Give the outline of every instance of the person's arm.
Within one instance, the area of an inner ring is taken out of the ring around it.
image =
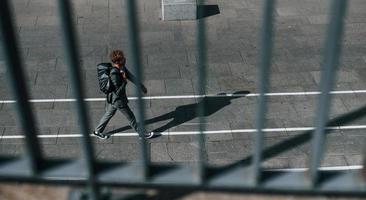
[[[114,87],[115,87],[115,89],[114,91],[117,96],[120,96],[123,90],[123,87],[125,87],[127,83],[127,81],[121,78],[121,76],[118,70],[112,69],[111,72],[110,77]]]
[[[147,90],[145,86],[140,82],[138,82],[136,77],[125,67],[124,66],[123,71],[125,71],[126,75],[126,78],[136,85],[137,86],[139,86],[142,91],[142,92],[146,94],[147,92]]]

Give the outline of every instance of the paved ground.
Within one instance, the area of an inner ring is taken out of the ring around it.
[[[217,200],[288,200],[296,199],[303,200],[360,200],[365,198],[349,197],[345,198],[339,197],[315,197],[305,196],[283,195],[272,195],[238,194],[218,192],[192,192],[179,190],[174,192],[161,190],[149,190],[145,191],[137,190],[131,190],[121,189],[119,190],[114,190],[114,195],[120,196],[125,195],[134,196],[134,199],[159,200],[164,199],[194,200],[206,200],[208,199]],[[67,199],[68,192],[70,191],[70,188],[64,187],[46,186],[42,185],[38,186],[19,184],[14,184],[12,185],[1,185],[0,190],[0,197],[7,200],[21,200],[25,199],[34,200],[65,199]]]
[[[244,159],[251,155],[253,141],[249,133],[235,131],[254,128],[256,97],[256,80],[259,26],[261,15],[261,6],[259,0],[210,0],[207,4],[218,5],[220,14],[206,18],[208,45],[208,79],[207,90],[209,94],[249,92],[249,96],[237,98],[223,98],[212,100],[207,115],[207,130],[229,130],[225,133],[210,134],[206,138],[207,159],[210,164],[221,165]],[[329,2],[324,0],[279,0],[275,13],[276,17],[275,46],[270,91],[275,93],[317,91],[319,87],[322,50]],[[143,54],[141,58],[144,65],[145,83],[149,92],[147,96],[197,95],[197,86],[195,46],[195,21],[178,21],[168,22],[160,20],[160,0],[139,0],[140,24]],[[59,25],[56,7],[54,1],[40,0],[14,0],[18,31],[24,60],[26,65],[28,86],[34,99],[57,99],[72,98],[68,78],[59,31]],[[95,66],[98,62],[107,61],[107,54],[111,49],[118,48],[125,50],[129,59],[127,31],[123,1],[107,0],[78,0],[74,1],[82,58],[83,76],[88,98],[103,98],[97,87]],[[266,147],[273,147],[281,143],[287,148],[267,159],[264,166],[281,168],[306,167],[310,152],[310,141],[306,139],[298,140],[305,131],[296,131],[295,127],[312,127],[317,95],[284,95],[269,97],[267,120],[267,128],[284,128],[266,134]],[[148,119],[164,116],[164,120],[149,124],[148,129],[163,127],[166,134],[150,141],[151,160],[158,162],[193,162],[197,160],[197,144],[195,135],[174,135],[180,131],[196,131],[198,119],[191,112],[200,99],[194,98],[176,98],[170,99],[146,100],[146,113]],[[349,91],[365,90],[366,72],[366,3],[362,0],[351,0],[346,19],[344,45],[340,68],[334,90]],[[326,153],[322,166],[336,166],[359,165],[362,160],[362,152],[365,140],[364,128],[358,129],[350,128],[331,131],[327,136]],[[67,102],[33,103],[41,135],[78,134],[78,122],[71,103]],[[130,160],[138,159],[139,151],[136,136],[116,136],[106,141],[94,140],[97,157],[101,159]],[[49,156],[71,157],[78,155],[80,146],[78,138],[64,137],[41,139],[45,154]],[[366,99],[366,92],[334,95],[331,118],[350,112],[363,106]],[[4,103],[0,105],[0,136],[21,135],[22,131],[17,126],[13,104]],[[1,137],[0,153],[5,154],[19,154],[23,152],[23,140]],[[13,99],[6,80],[3,54],[0,58],[0,100]],[[88,102],[90,116],[94,127],[104,111],[104,101]],[[132,133],[123,117],[119,112],[110,123],[108,130],[120,130],[127,133]],[[360,119],[340,126],[359,125],[366,125],[366,116]],[[133,94],[134,86],[129,84],[129,94]],[[173,116],[180,119],[168,124]],[[135,107],[135,102],[131,99],[131,107]]]
[[[148,190],[144,191],[140,190],[116,189],[113,194],[117,196],[131,196],[135,199],[157,200],[166,199],[193,200],[205,200],[209,199],[216,200],[287,200],[297,199],[302,200],[360,200],[365,198],[348,197],[346,198],[338,197],[315,197],[305,196],[283,195],[272,195],[238,194],[218,192],[193,192],[181,190],[172,192],[164,190]],[[71,189],[66,187],[61,187],[38,185],[13,184],[11,185],[0,185],[0,198],[8,200],[24,200],[22,199],[37,200],[62,199],[68,199],[67,196]]]

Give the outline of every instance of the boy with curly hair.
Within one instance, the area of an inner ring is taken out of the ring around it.
[[[129,80],[135,84],[135,85],[139,86],[143,93],[147,93],[146,87],[141,83],[137,83],[136,78],[129,72],[125,66],[126,60],[123,51],[119,50],[113,50],[110,55],[111,63],[102,63],[105,64],[111,65],[110,76],[111,82],[114,88],[113,91],[107,94],[107,103],[108,103],[105,114],[102,117],[99,123],[92,134],[102,139],[106,139],[110,136],[103,133],[104,130],[110,120],[115,114],[118,109],[129,121],[130,126],[138,133],[140,137],[144,137],[147,139],[153,138],[154,134],[153,132],[148,132],[145,130],[140,130],[137,124],[135,116],[131,110],[128,105],[128,99],[126,94],[126,90],[127,80]]]

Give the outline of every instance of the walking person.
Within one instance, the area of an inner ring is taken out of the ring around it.
[[[146,94],[147,90],[145,86],[141,83],[137,83],[136,78],[129,72],[125,66],[126,60],[123,51],[119,50],[115,50],[111,52],[110,57],[111,63],[103,63],[99,64],[109,69],[109,76],[111,87],[110,92],[107,93],[107,106],[105,114],[101,118],[99,123],[94,130],[93,134],[98,137],[102,139],[108,139],[109,135],[104,134],[103,132],[108,123],[118,110],[126,117],[129,122],[130,126],[138,133],[140,138],[144,137],[147,139],[153,138],[154,134],[153,132],[148,132],[144,129],[142,130],[138,127],[135,116],[131,110],[128,105],[128,101],[126,91],[127,80],[129,80],[142,90],[143,93]]]

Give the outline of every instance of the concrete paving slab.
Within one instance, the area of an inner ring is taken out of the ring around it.
[[[252,138],[252,133],[232,133],[233,137],[235,140],[238,139],[242,139],[251,140]]]
[[[112,134],[112,137],[109,139],[108,140],[112,141],[112,145],[113,144],[116,146],[120,145],[124,145],[126,143],[137,144],[138,146],[139,142],[138,136],[121,137],[116,137],[118,136],[114,137]],[[135,132],[131,129],[127,131],[130,133]],[[115,129],[111,130],[112,132],[117,129],[117,131],[119,127],[118,127]],[[139,148],[139,146],[136,147]]]
[[[229,63],[229,67],[231,72],[233,76],[243,76],[254,75],[256,74],[258,70],[256,66],[251,64],[247,64],[246,62],[241,62],[243,63]]]
[[[0,148],[1,155],[8,156],[20,156],[24,154],[25,153],[25,149],[24,145],[20,144],[2,144],[1,143]]]
[[[29,27],[35,26],[37,20],[37,16],[36,16],[32,14],[26,15],[25,14],[23,15],[17,16],[16,19],[17,20],[16,23],[17,26],[31,26]]]
[[[336,117],[342,115],[342,114],[346,114],[348,111],[344,104],[342,100],[341,100],[336,97],[332,99],[331,106],[330,115],[329,113],[330,118]]]
[[[168,153],[167,146],[167,144],[165,143],[155,143],[151,144],[151,161],[154,162],[169,162],[173,161],[173,157],[172,159]]]
[[[37,134],[41,136],[41,135],[45,136],[52,135],[58,135],[59,131],[59,127],[50,126],[48,127],[38,127],[38,129]],[[24,131],[20,128],[18,127],[6,127],[4,134],[5,135],[10,136],[14,136],[24,135]],[[45,144],[55,144],[57,138],[47,138],[48,141],[49,139],[49,142]],[[45,140],[45,141],[47,140],[43,138],[40,138],[40,140]]]
[[[289,168],[289,160],[291,159],[287,158],[274,158],[267,160],[263,162],[263,167],[266,168],[270,168],[274,169],[279,168]]]
[[[177,162],[192,161],[197,161],[198,159],[198,148],[197,143],[193,142],[194,143],[179,143],[175,142],[175,143],[172,142],[167,144],[167,151],[170,156],[173,160]]]
[[[18,125],[16,123],[17,118],[15,117],[17,117],[15,111],[11,112],[7,111],[1,111],[0,114],[1,112],[0,119],[0,126],[4,127],[5,126],[14,126]]]
[[[51,86],[45,85],[34,85],[30,87],[29,88],[30,92],[29,92],[31,97],[34,98],[40,99],[47,98],[65,98],[67,93],[68,86],[64,85],[55,85]]]
[[[165,77],[168,79],[178,79],[182,78],[182,77],[179,70],[179,66],[177,66],[176,69],[165,69],[161,70],[158,72],[146,72],[145,77],[146,80],[157,80],[161,79],[162,74],[164,74],[164,78]]]
[[[51,102],[52,103],[44,103],[40,104],[36,103],[32,103],[32,107],[35,112],[38,110],[49,110],[54,108],[55,103]]]
[[[173,111],[178,107],[182,108],[183,106],[186,107],[192,108],[197,105],[197,99],[185,99],[181,98],[183,99],[168,99],[161,101],[163,100],[157,100],[151,101],[151,106],[153,109],[157,109],[159,112],[159,109],[164,108],[169,108],[170,111],[169,112]],[[164,114],[166,113],[162,113],[160,114]]]
[[[219,79],[216,77],[207,77],[205,89],[207,94],[217,94],[217,91],[220,91]],[[193,86],[194,92],[194,94],[199,94],[198,84],[199,84],[197,79],[193,78],[195,79],[192,79]],[[190,77],[194,77],[197,76],[197,73],[193,72],[191,72],[195,74],[194,75]]]
[[[49,72],[49,74],[53,72],[53,69],[54,71],[56,66],[57,60],[58,59],[51,59],[45,60],[41,58],[30,58],[25,60],[25,66],[27,70],[32,71],[42,71]]]
[[[57,158],[76,158],[80,156],[81,156],[82,150],[80,149],[80,145],[70,144],[64,144],[62,145],[45,145],[43,146],[44,152],[46,157]]]
[[[353,154],[357,154],[361,152],[363,152],[364,147],[365,137],[359,137],[355,136],[354,139],[347,139],[345,142],[345,155]]]
[[[321,164],[322,167],[331,166],[346,166],[347,164],[346,159],[345,161],[345,156],[343,155],[325,155],[325,156]]]
[[[40,85],[50,85],[48,86],[55,85],[68,85],[69,81],[69,75],[67,72],[63,71],[55,71],[51,74],[48,72],[37,72],[37,76],[35,80],[35,84]]]
[[[191,79],[168,79],[170,80],[165,80],[165,86],[168,94],[177,95],[183,95],[192,94],[193,92],[193,87]]]
[[[124,161],[128,161],[135,160],[139,159],[140,154],[139,149],[139,144],[137,143],[125,143],[122,145],[108,144],[98,145],[96,146],[96,150],[97,158],[103,160]]]
[[[0,142],[2,142],[1,139],[2,141],[2,137],[4,133],[5,129],[6,128],[2,127],[0,129],[0,133],[1,137]]]
[[[36,26],[59,26],[60,24],[58,16],[54,16],[50,15],[52,16],[39,16],[37,17]]]
[[[229,140],[233,140],[233,136],[232,133],[227,133],[223,134],[210,134],[205,137],[206,139],[206,141],[220,141]]]
[[[297,156],[290,157],[289,160],[289,168],[307,168],[309,165],[309,156],[301,156],[297,155]]]
[[[44,126],[55,126],[59,127],[72,125],[77,123],[76,116],[76,114],[74,114],[70,111],[61,110],[57,110],[53,109],[55,110],[39,110],[36,112],[36,116],[39,126],[43,127]]]
[[[346,160],[348,165],[362,165],[364,157],[362,154],[358,154],[354,155],[350,155],[346,156]]]
[[[361,131],[356,129],[354,130],[340,130],[340,131],[342,135],[342,136],[346,138],[346,137],[359,136],[365,136],[364,131]]]
[[[248,89],[255,88],[255,84],[254,82],[249,80],[245,77],[222,77],[217,81],[219,81],[220,89],[221,92],[243,91],[247,91]]]

